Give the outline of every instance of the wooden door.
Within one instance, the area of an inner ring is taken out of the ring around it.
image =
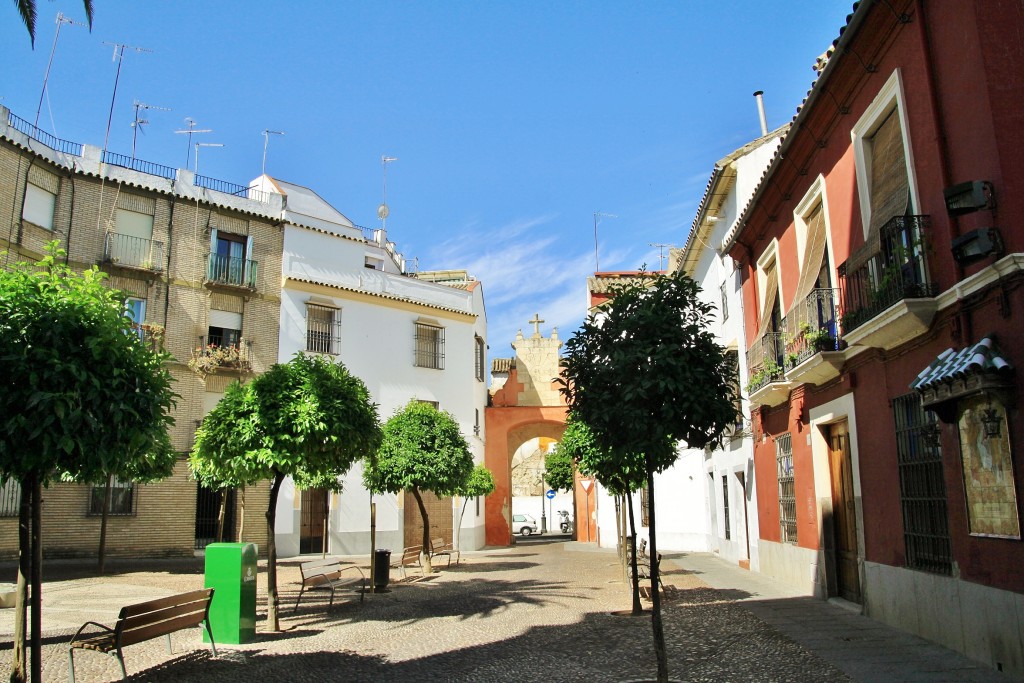
[[[834,541],[837,579],[837,591],[841,597],[854,602],[861,602],[857,556],[857,529],[852,469],[850,454],[848,423],[844,421],[828,426],[829,457],[832,493]]]
[[[328,498],[329,492],[325,489],[304,489],[301,494],[300,554],[326,552],[326,525],[328,513]]]

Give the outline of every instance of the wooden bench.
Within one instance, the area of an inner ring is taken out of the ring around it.
[[[400,571],[403,578],[407,578],[406,566],[420,566],[419,556],[420,554],[420,546],[412,546],[404,548],[401,555],[396,554],[392,556],[391,567]]]
[[[92,621],[86,622],[73,637],[69,643],[69,682],[74,683],[75,679],[73,654],[75,649],[91,650],[117,656],[123,678],[127,678],[122,649],[123,647],[166,635],[168,652],[172,653],[171,636],[173,632],[200,625],[205,627],[214,657],[217,653],[209,623],[209,606],[215,589],[208,588],[122,607],[116,623],[112,628]],[[90,626],[97,627],[101,632],[86,634],[82,633]]]
[[[431,545],[430,558],[442,556],[447,556],[448,560],[447,566],[450,566],[453,555],[456,559],[456,564],[459,564],[460,555],[460,551],[455,549],[451,543],[445,543],[443,538],[435,538],[431,540]]]
[[[301,583],[300,592],[293,612],[297,611],[302,597],[306,590],[323,589],[331,591],[329,606],[333,605],[336,589],[343,588],[350,588],[359,592],[361,603],[364,598],[366,587],[365,577],[361,569],[355,565],[343,566],[341,562],[334,558],[326,558],[302,563],[300,567],[301,575]]]

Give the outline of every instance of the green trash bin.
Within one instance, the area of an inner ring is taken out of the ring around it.
[[[215,589],[209,612],[211,630],[217,644],[240,644],[252,641],[255,636],[257,568],[257,545],[252,543],[213,543],[205,547],[205,587]],[[209,637],[204,633],[204,641]]]

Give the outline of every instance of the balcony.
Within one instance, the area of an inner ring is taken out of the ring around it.
[[[104,257],[104,263],[124,268],[160,273],[164,272],[164,244],[154,240],[116,233],[107,233],[105,238]]]
[[[258,272],[258,264],[255,260],[238,257],[233,257],[216,254],[209,254],[205,281],[207,285],[211,285],[250,290],[255,290]]]
[[[251,342],[241,338],[235,343],[216,335],[198,336],[196,347],[192,350],[192,354],[188,364],[189,368],[204,377],[220,369],[226,369],[241,372],[248,372],[252,370]]]
[[[841,327],[848,344],[891,349],[927,331],[937,308],[935,298],[938,288],[931,276],[928,261],[930,220],[928,216],[897,216],[881,227],[878,237],[868,242],[839,267],[840,286],[843,291],[844,313]]]
[[[747,389],[752,406],[762,405],[777,406],[787,400],[794,383],[786,380],[784,372],[785,333],[769,332],[753,344],[746,352],[748,375]]]
[[[804,300],[797,303],[785,318],[784,324],[786,331],[786,379],[796,383],[821,384],[839,375],[845,359],[844,349],[846,345],[840,334],[837,317],[839,290],[830,288],[813,289]]]
[[[149,323],[132,323],[132,330],[138,337],[145,347],[155,352],[163,352],[164,348],[165,328],[160,325]]]

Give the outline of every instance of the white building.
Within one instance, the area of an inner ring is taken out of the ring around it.
[[[483,410],[487,403],[485,376],[486,324],[482,286],[463,271],[409,272],[405,260],[382,230],[368,230],[357,226],[310,189],[262,175],[254,185],[285,196],[279,360],[286,363],[297,351],[332,355],[365,383],[383,421],[412,399],[431,402],[455,416],[477,462],[484,462]],[[291,480],[282,486],[277,508],[277,543],[280,556],[325,550],[337,554],[370,554],[371,495],[362,485],[362,466],[360,462],[344,478],[342,494],[296,490]],[[419,523],[419,512],[401,495],[384,494],[371,497],[376,509],[376,547],[401,552],[402,547],[418,544],[419,533],[406,528]],[[472,550],[484,544],[483,501],[470,501],[462,522],[461,547]],[[463,502],[443,498],[433,502],[430,521],[436,535],[450,538]]]
[[[715,552],[723,558],[757,571],[758,521],[750,427],[740,420],[724,441],[722,448],[711,450],[689,448],[680,443],[679,458],[673,467],[655,476],[655,500],[659,551],[688,551]],[[724,239],[752,195],[788,127],[783,127],[734,151],[716,163],[683,249],[671,251],[670,271],[683,270],[700,284],[702,300],[713,305],[716,313],[711,327],[719,343],[735,355],[739,377],[746,377],[741,290],[739,276],[729,256],[719,253]],[[616,543],[616,512],[613,498],[599,485],[595,505],[600,545],[613,548]],[[648,537],[645,490],[633,495],[638,537]],[[601,286],[599,275],[589,284],[593,296]],[[740,386],[744,407],[742,414],[746,414],[746,389]]]

